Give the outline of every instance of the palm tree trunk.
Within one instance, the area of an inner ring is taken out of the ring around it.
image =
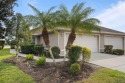
[[[65,60],[68,55],[70,49],[75,40],[76,36],[75,31],[73,29],[69,35],[66,47],[66,54],[64,58],[64,62]]]
[[[69,35],[68,40],[66,47],[66,49],[70,49],[75,40],[76,36],[75,31],[73,29]]]
[[[56,66],[56,63],[53,55],[50,47],[49,35],[47,29],[48,28],[43,28],[42,35],[44,41],[46,46],[46,49],[47,47],[49,52],[51,56],[51,57],[53,60]]]

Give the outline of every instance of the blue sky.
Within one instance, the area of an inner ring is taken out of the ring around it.
[[[57,6],[57,8],[62,4],[66,5],[69,11],[72,7],[72,6],[76,4],[77,3],[84,2],[87,4],[84,6],[89,7],[93,7],[91,8],[95,9],[95,12],[91,14],[91,18],[92,17],[98,18],[101,22],[101,24],[99,25],[106,27],[121,31],[124,31],[125,33],[125,9],[124,11],[125,5],[125,0],[19,0],[17,1],[18,5],[19,6],[14,8],[16,14],[18,12],[24,14],[22,15],[34,14],[33,10],[28,6],[28,3],[34,6],[40,10],[41,11],[47,11],[50,7],[55,6]]]

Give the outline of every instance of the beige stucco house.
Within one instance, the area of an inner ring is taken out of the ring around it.
[[[76,45],[85,46],[90,48],[92,52],[102,52],[104,49],[104,45],[113,45],[113,48],[116,49],[124,49],[125,51],[125,33],[111,29],[105,28],[103,27],[102,26],[100,31],[93,31],[93,34],[90,34],[82,33],[82,35],[78,35],[77,34],[76,39],[74,43]],[[68,36],[70,32],[70,30],[63,29],[61,28],[56,29],[60,32],[57,34],[55,34],[51,32],[49,32],[50,44],[51,47],[56,46],[60,47],[61,51],[61,55],[64,55],[65,53],[65,48],[68,38]],[[33,34],[33,35],[35,38],[35,44],[41,44],[45,45],[41,35],[42,34],[41,32],[43,31],[38,31]]]

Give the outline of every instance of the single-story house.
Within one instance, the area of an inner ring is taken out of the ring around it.
[[[74,43],[76,45],[85,46],[91,49],[92,52],[100,52],[104,51],[104,45],[113,45],[113,48],[116,49],[121,49],[125,50],[125,33],[123,32],[118,31],[111,29],[103,27],[102,26],[100,31],[93,31],[93,34],[88,34],[84,33],[81,35],[77,35],[75,40]],[[71,31],[66,29],[60,28],[57,29],[59,33],[57,34],[55,34],[51,32],[49,32],[50,45],[51,47],[56,46],[58,46],[61,50],[61,55],[64,55],[65,53],[65,47],[67,43],[68,37],[70,32]],[[34,42],[35,40],[35,44],[41,44],[45,45],[43,39],[41,35],[42,33],[42,31],[36,31],[33,35],[35,39]]]

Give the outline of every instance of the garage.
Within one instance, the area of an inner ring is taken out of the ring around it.
[[[75,40],[74,43],[75,45],[84,46],[90,48],[92,52],[98,52],[99,50],[98,51],[99,47],[99,37],[96,35],[85,35],[79,36],[77,35]],[[65,33],[65,46],[66,44],[68,39],[69,33]]]
[[[113,45],[113,49],[123,49],[124,47],[123,48],[124,44],[123,46],[124,41],[123,43],[123,37],[119,37],[111,36],[105,36],[105,45]]]

